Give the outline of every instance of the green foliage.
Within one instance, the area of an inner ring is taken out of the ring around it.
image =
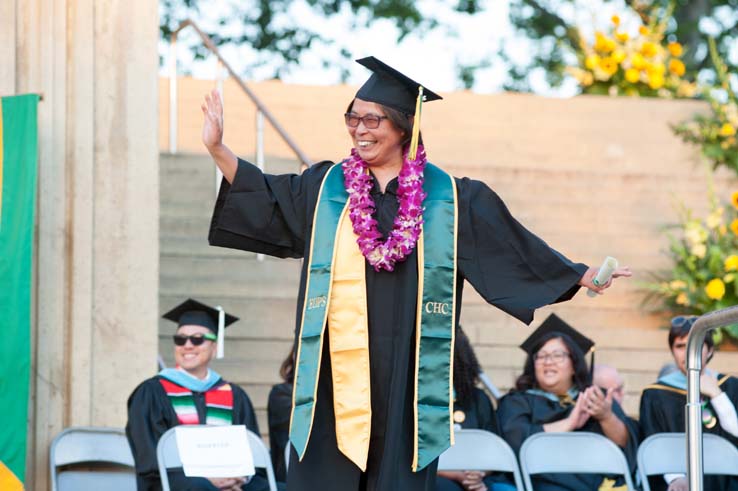
[[[529,61],[518,63],[513,62],[510,47],[502,46],[500,55],[511,65],[511,72],[505,88],[525,91],[530,90],[529,77],[533,71],[544,69],[548,83],[553,87],[560,86],[564,79],[566,67],[574,57],[580,43],[577,28],[573,21],[573,15],[566,15],[593,3],[580,0],[510,0],[509,7],[510,21],[517,33],[533,41]],[[709,32],[715,37],[718,51],[724,59],[738,40],[738,15],[734,14],[738,6],[738,0],[716,0],[710,1],[672,0],[602,0],[600,3],[632,8],[636,11],[645,25],[649,24],[653,13],[673,6],[673,15],[666,27],[665,37],[670,40],[678,39],[687,47],[683,60],[686,67],[685,78],[693,80],[699,72],[712,72],[706,41],[705,25],[713,25],[717,32]],[[728,69],[733,71],[737,68],[735,64],[729,64]]]
[[[267,58],[277,78],[298,61],[302,53],[319,43],[332,44],[329,36],[301,23],[299,18],[287,14],[293,4],[293,0],[246,0],[241,2],[232,2],[229,6],[232,12],[226,12],[216,21],[217,29],[203,29],[213,40],[217,46],[228,45],[247,45],[266,57],[255,61],[251,67],[267,64],[263,59]],[[412,0],[303,0],[313,11],[327,17],[346,16],[351,26],[356,29],[365,27],[373,21],[382,19],[392,21],[397,29],[399,41],[411,32],[421,33],[443,24],[443,20],[420,9],[418,3]],[[187,18],[198,19],[204,11],[211,10],[212,3],[205,0],[160,0],[160,31],[163,38],[168,39],[173,31]],[[460,0],[454,10],[473,15],[481,9],[477,0]],[[207,56],[207,49],[198,43],[192,49],[197,60]],[[343,45],[338,49],[344,59],[338,63],[349,64],[348,51]],[[324,66],[337,61],[324,59]],[[228,2],[222,2],[220,8],[224,8]],[[237,29],[227,28],[236,23]]]

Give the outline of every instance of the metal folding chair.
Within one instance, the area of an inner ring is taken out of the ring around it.
[[[163,491],[170,491],[170,485],[167,470],[173,468],[182,467],[182,465],[176,442],[175,433],[175,428],[193,428],[200,427],[203,425],[185,425],[171,428],[164,433],[157,444],[157,457],[160,477]],[[247,429],[248,442],[252,453],[254,466],[256,468],[262,468],[266,469],[268,483],[271,491],[278,491],[269,451],[259,436]]]
[[[516,488],[520,491],[524,490],[523,483],[517,461],[514,452],[502,438],[488,431],[476,429],[455,430],[455,444],[445,451],[439,458],[438,471],[456,471],[471,470],[508,472],[513,474]]]
[[[661,433],[652,435],[644,440],[639,447],[637,455],[638,474],[641,480],[643,491],[650,491],[648,476],[674,473],[687,474],[687,446],[685,433]],[[723,475],[738,475],[738,449],[730,442],[725,439],[713,434],[703,434],[702,448],[705,456],[709,457],[704,461],[704,474]]]
[[[629,490],[635,490],[626,458],[622,451],[612,441],[601,435],[589,432],[576,432],[548,433],[544,432],[532,435],[524,441],[520,451],[520,462],[523,480],[528,491],[533,491],[531,475],[545,473],[599,474],[610,475],[622,475]]]
[[[50,445],[50,471],[52,491],[72,491],[105,489],[112,491],[136,491],[136,479],[134,459],[123,429],[118,428],[72,427],[59,432]]]

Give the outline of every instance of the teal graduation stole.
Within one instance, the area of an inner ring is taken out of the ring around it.
[[[414,411],[414,440],[413,471],[422,469],[432,462],[453,443],[453,351],[456,304],[456,266],[457,206],[456,187],[453,177],[428,162],[424,172],[424,189],[426,193],[423,231],[416,247],[418,262],[418,291],[416,324],[416,361]],[[347,205],[348,195],[344,187],[344,177],[340,164],[336,164],[327,173],[321,186],[314,215],[302,320],[296,357],[296,369],[290,430],[290,440],[302,460],[312,430],[326,320],[331,308],[331,293],[339,223]]]

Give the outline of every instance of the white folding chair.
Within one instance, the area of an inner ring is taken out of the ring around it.
[[[532,435],[524,441],[520,451],[520,462],[523,480],[528,491],[533,491],[530,475],[545,473],[596,474],[613,475],[622,475],[629,490],[635,490],[625,455],[613,442],[601,435],[589,432],[574,432],[548,433],[544,432]]]
[[[509,445],[501,438],[493,433],[484,430],[474,429],[455,430],[455,444],[439,456],[438,471],[456,471],[471,470],[508,472],[513,474],[516,488],[520,491],[524,491],[523,484],[516,457]]]
[[[160,477],[163,491],[170,491],[169,480],[167,470],[172,468],[183,467],[178,452],[175,435],[176,426],[166,431],[160,439],[157,445],[157,457]],[[252,453],[254,466],[256,468],[265,468],[266,470],[270,491],[278,491],[269,451],[259,436],[247,429],[248,442]],[[200,427],[204,425],[186,425],[178,427],[185,428]]]
[[[136,491],[135,463],[124,430],[119,428],[71,427],[60,432],[51,443],[50,452],[50,470],[52,491],[79,491],[104,489],[112,491]]]
[[[644,491],[650,491],[648,476],[675,473],[686,474],[686,433],[659,433],[646,438],[639,446],[637,456],[638,473]],[[704,433],[703,438],[703,454],[705,458],[703,465],[704,475],[738,475],[738,449],[730,442],[720,436]]]

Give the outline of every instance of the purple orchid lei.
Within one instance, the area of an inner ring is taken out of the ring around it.
[[[357,243],[362,253],[377,272],[383,269],[392,272],[396,263],[404,260],[414,249],[420,236],[423,219],[423,204],[426,194],[423,190],[423,173],[426,163],[426,156],[423,146],[419,145],[415,160],[410,160],[405,153],[402,169],[399,174],[397,195],[399,206],[392,230],[384,241],[377,227],[377,221],[372,217],[375,210],[375,204],[370,194],[373,186],[373,179],[367,171],[368,164],[362,160],[354,147],[351,152],[351,156],[342,163],[345,188],[349,194],[349,215],[352,222],[354,232],[357,236]]]

